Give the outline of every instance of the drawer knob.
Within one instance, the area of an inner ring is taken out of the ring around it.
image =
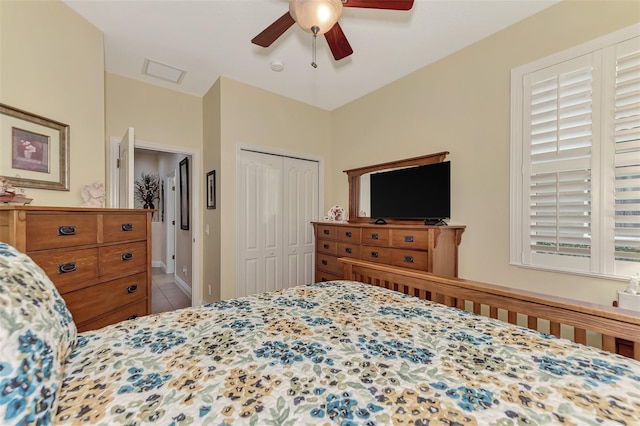
[[[123,261],[127,261],[133,259],[133,253],[129,252],[128,252],[121,254],[121,260]]]
[[[377,251],[373,251],[372,253],[371,251],[371,257],[376,258],[380,257],[379,256],[379,253]]]
[[[348,231],[345,233],[346,237],[347,237],[351,238],[352,236],[352,232]]]
[[[404,262],[411,263],[415,262],[414,261],[414,257],[412,256],[404,256]]]
[[[328,264],[327,260],[322,260],[321,263],[326,266],[327,264],[328,266]]]
[[[414,242],[414,237],[412,236],[404,236],[404,242]]]
[[[378,240],[379,239],[379,235],[376,233],[372,234],[371,235],[371,239],[376,240]]]
[[[325,235],[329,235],[330,233],[330,231],[326,229],[324,231],[323,229],[323,234]]]
[[[125,223],[121,225],[121,230],[126,232],[127,231],[133,231],[133,224],[131,223]]]
[[[66,263],[58,265],[58,274],[61,274],[73,272],[77,270],[77,267],[76,262],[68,262],[70,263]]]
[[[132,314],[134,315],[130,315],[127,319],[128,320],[132,320],[137,318],[138,316],[138,314]]]
[[[348,248],[345,248],[345,252],[350,254],[352,253],[352,249],[350,247],[346,247]]]
[[[327,278],[323,277],[322,276],[321,281],[324,282],[328,281]]]
[[[70,225],[68,226],[58,226],[57,231],[57,235],[60,236],[69,236],[76,235],[76,226]]]
[[[330,245],[328,244],[324,244],[323,247],[325,249],[329,249],[330,247]]]
[[[135,293],[137,291],[138,287],[138,285],[136,284],[134,284],[127,287],[127,293],[130,294]]]

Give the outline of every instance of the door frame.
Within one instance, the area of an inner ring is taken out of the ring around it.
[[[236,181],[235,196],[236,200],[235,205],[235,211],[239,212],[239,197],[240,193],[238,173],[240,172],[240,160],[242,151],[249,151],[266,154],[318,162],[318,221],[324,216],[324,157],[316,155],[291,151],[273,147],[263,146],[241,143],[236,143],[236,158],[235,167]],[[238,287],[237,279],[240,275],[240,246],[236,244],[235,266],[236,280],[234,291],[235,297],[238,297],[237,293]],[[235,236],[237,241],[241,225],[237,219],[238,215],[236,213],[236,223]],[[315,266],[315,249],[314,251],[312,261]]]
[[[201,269],[203,253],[202,229],[201,208],[201,178],[202,160],[201,150],[181,146],[169,145],[145,141],[135,140],[134,148],[137,148],[176,154],[191,155],[192,176],[193,178],[190,182],[191,191],[190,204],[193,223],[192,228],[192,306],[198,306],[203,303],[202,292],[202,273]],[[118,194],[118,184],[117,162],[119,151],[120,138],[110,137],[110,154],[107,180],[110,188],[109,207],[113,207]]]

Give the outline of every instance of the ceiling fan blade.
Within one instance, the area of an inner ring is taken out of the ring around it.
[[[336,23],[325,35],[326,40],[330,48],[335,60],[340,60],[354,53],[338,22]]]
[[[343,6],[346,7],[370,8],[377,9],[405,10],[409,10],[413,7],[414,0],[347,0],[343,2]]]
[[[252,43],[263,47],[269,47],[274,42],[288,29],[295,23],[288,10],[284,15],[279,18],[259,34],[251,40]]]

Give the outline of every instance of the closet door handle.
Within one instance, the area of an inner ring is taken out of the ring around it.
[[[76,235],[76,226],[70,225],[68,226],[58,226],[57,231],[57,235],[60,236],[69,236]]]
[[[68,262],[70,263],[66,263],[58,265],[58,274],[61,274],[73,272],[77,270],[77,267],[76,262]]]
[[[129,252],[128,252],[121,254],[121,260],[123,261],[127,261],[133,259],[133,253]]]
[[[415,262],[414,261],[414,257],[412,256],[404,256],[404,262],[411,263]]]
[[[379,239],[379,235],[376,233],[372,234],[371,235],[371,239],[376,240],[378,240]]]
[[[330,245],[329,244],[325,244],[323,245],[324,249],[329,249],[330,247]]]
[[[414,237],[412,236],[404,236],[404,242],[414,242]]]
[[[127,231],[133,231],[133,224],[131,223],[125,223],[121,225],[121,230],[126,232]]]
[[[352,253],[352,249],[348,247],[346,249],[345,247],[345,252],[350,254]]]
[[[379,257],[379,253],[376,251],[372,252],[371,253],[371,257],[376,258],[378,258]]]
[[[135,293],[138,289],[138,285],[136,284],[134,284],[127,287],[127,293],[130,294]]]

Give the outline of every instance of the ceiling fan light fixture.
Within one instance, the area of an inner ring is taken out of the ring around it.
[[[289,12],[298,25],[305,31],[311,34],[323,35],[331,29],[340,18],[342,14],[343,5],[341,0],[290,0],[289,5]],[[317,27],[317,33],[315,30],[313,27]]]

